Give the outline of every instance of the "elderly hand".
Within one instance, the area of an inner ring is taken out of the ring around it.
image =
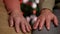
[[[29,32],[31,29],[30,25],[23,16],[20,12],[16,11],[12,11],[12,12],[9,17],[10,26],[13,27],[11,26],[15,25],[16,32],[19,32],[19,29],[21,28],[23,32],[24,33]],[[20,27],[20,26],[21,26],[22,27]]]
[[[40,31],[43,27],[46,22],[46,26],[49,31],[50,27],[51,20],[53,20],[55,25],[58,26],[58,20],[56,16],[50,11],[52,10],[46,9],[42,9],[41,13],[36,22],[34,23],[33,28],[35,29],[39,28]]]

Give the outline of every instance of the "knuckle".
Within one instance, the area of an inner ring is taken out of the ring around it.
[[[19,25],[19,23],[14,23],[17,25]]]

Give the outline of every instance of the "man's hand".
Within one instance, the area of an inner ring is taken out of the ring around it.
[[[16,11],[12,11],[12,12],[9,17],[10,26],[13,27],[11,26],[15,25],[16,32],[19,32],[19,29],[21,28],[23,32],[24,33],[28,32],[32,29],[31,28],[29,24],[25,19],[21,13],[21,12]],[[20,27],[20,26],[21,26],[22,27]]]
[[[48,9],[43,9],[45,10],[42,10],[40,15],[37,20],[34,24],[33,28],[35,29],[39,28],[40,31],[43,27],[46,22],[46,26],[49,31],[50,27],[51,20],[53,20],[55,25],[57,26],[58,24],[58,20],[56,16]]]

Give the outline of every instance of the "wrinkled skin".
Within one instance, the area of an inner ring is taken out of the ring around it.
[[[26,20],[21,13],[21,12],[16,11],[18,12],[14,11],[10,14],[9,18],[10,26],[12,27],[14,24],[15,22],[15,26],[16,32],[19,32],[19,29],[21,28],[24,34],[25,33],[28,31],[29,33],[31,30],[31,26],[30,25]],[[58,26],[58,19],[57,18],[50,10],[46,9],[47,10],[42,10],[40,15],[35,23],[34,22],[33,29],[35,29],[39,28],[40,30],[43,29],[44,24],[46,23],[46,26],[49,31],[50,27],[51,20],[53,20],[55,25]],[[20,26],[21,26],[22,27],[20,27]]]
[[[14,11],[9,15],[9,21],[11,28],[14,24],[15,26],[16,32],[18,33],[20,28],[22,29],[23,33],[29,32],[31,29],[30,25],[29,24],[26,20],[21,13],[21,12],[16,11],[18,12]],[[20,27],[20,26],[21,26],[22,27]]]
[[[45,23],[46,23],[46,26],[49,31],[50,27],[51,20],[53,20],[53,22],[57,27],[58,25],[58,19],[57,18],[50,10],[46,9],[44,10],[42,10],[40,15],[37,20],[34,24],[33,29],[35,29],[39,28],[39,30],[42,30]]]

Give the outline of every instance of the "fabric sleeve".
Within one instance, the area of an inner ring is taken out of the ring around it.
[[[52,10],[55,4],[55,0],[44,0],[39,2],[41,3],[39,4],[40,8],[41,9],[46,8]]]

